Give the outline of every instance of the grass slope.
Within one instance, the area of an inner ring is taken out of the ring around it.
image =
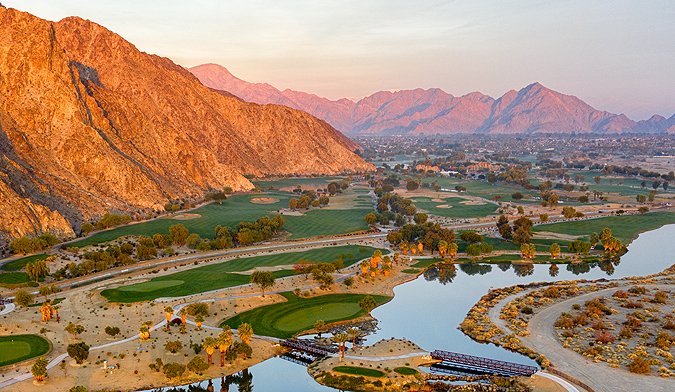
[[[13,272],[9,273],[4,273],[0,274],[0,285],[28,285],[33,286],[33,285],[37,286],[38,285],[31,281],[27,273],[23,272]]]
[[[250,283],[250,276],[235,273],[253,269],[257,267],[286,265],[290,266],[301,259],[306,259],[318,262],[329,262],[338,258],[339,254],[353,253],[352,260],[345,260],[345,266],[350,265],[362,258],[369,256],[374,252],[376,248],[351,246],[328,247],[301,252],[295,252],[235,259],[223,263],[213,264],[154,278],[147,282],[102,291],[101,293],[109,302],[124,303],[151,300],[162,297],[175,297],[188,295]],[[278,278],[294,274],[290,269],[272,272]],[[364,253],[359,252],[360,247],[366,249]]]
[[[49,341],[42,337],[37,335],[27,334],[20,335],[0,336],[0,367],[9,365],[30,359],[47,353],[50,349]]]
[[[4,271],[19,271],[23,268],[29,263],[38,260],[45,260],[50,256],[45,254],[41,254],[37,255],[33,255],[14,260],[6,263],[1,266],[0,269]]]
[[[367,214],[372,211],[372,207],[369,209],[354,209],[342,210],[320,209],[307,211],[303,216],[284,216],[285,221],[283,229],[291,233],[290,239],[294,239],[311,237],[323,235],[336,235],[365,230],[369,229],[364,219]]]
[[[361,294],[330,294],[309,298],[300,298],[289,292],[280,294],[286,298],[287,302],[273,304],[250,310],[222,322],[221,327],[225,325],[236,328],[242,323],[250,323],[256,334],[281,338],[290,338],[296,333],[311,329],[317,320],[323,320],[326,324],[341,321],[354,319],[367,313],[357,305],[367,295]],[[373,296],[379,306],[392,298],[387,296]]]
[[[338,366],[333,368],[333,371],[341,373],[360,376],[371,377],[382,377],[386,374],[383,372],[378,370],[360,367],[350,366]],[[413,374],[412,372],[408,374]]]
[[[665,211],[660,212],[648,213],[640,215],[613,216],[595,219],[580,221],[571,221],[537,226],[532,229],[533,232],[544,231],[580,236],[587,240],[589,235],[594,232],[599,233],[605,228],[610,228],[614,237],[618,238],[625,245],[635,239],[640,233],[659,228],[667,224],[675,223],[675,212]]]
[[[489,203],[482,205],[473,205],[461,204],[462,201],[466,201],[466,199],[455,197],[440,197],[444,202],[434,202],[431,198],[423,197],[414,197],[415,202],[414,205],[419,208],[429,211],[429,213],[437,216],[448,217],[466,218],[479,217],[483,217],[491,215],[495,215],[498,208],[496,205]],[[438,208],[437,205],[449,205],[453,208]]]

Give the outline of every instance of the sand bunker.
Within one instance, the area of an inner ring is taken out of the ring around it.
[[[272,204],[276,203],[280,201],[280,199],[274,198],[264,197],[266,198],[253,198],[249,201],[252,203],[257,204]]]
[[[552,239],[557,240],[574,241],[580,237],[566,234],[543,231],[533,233],[532,238],[535,239]]]
[[[178,220],[189,220],[194,219],[201,218],[201,215],[199,214],[194,214],[186,213],[184,214],[179,214],[172,217],[171,219]]]
[[[440,208],[445,209],[453,208],[453,206],[451,205],[444,204],[442,205],[437,205],[436,208]]]
[[[466,201],[461,201],[460,204],[469,205],[483,205],[487,204],[486,202],[478,200],[464,200]]]
[[[430,200],[433,202],[437,202],[442,203],[446,201],[442,199],[435,198],[435,199]]]

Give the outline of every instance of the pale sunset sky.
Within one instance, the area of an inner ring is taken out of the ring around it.
[[[382,1],[360,0],[307,1],[239,0],[106,0],[0,0],[2,4],[50,20],[59,20],[68,16],[78,16],[99,23],[133,43],[141,50],[166,57],[186,67],[212,62],[223,65],[239,78],[252,82],[266,82],[280,89],[288,88],[312,93],[332,99],[347,97],[360,98],[381,90],[425,88],[438,87],[454,96],[479,91],[497,98],[509,90],[518,89],[535,82],[565,94],[575,95],[596,108],[624,114],[635,120],[645,119],[656,113],[670,118],[675,112],[675,0],[568,0],[542,1],[530,0]]]

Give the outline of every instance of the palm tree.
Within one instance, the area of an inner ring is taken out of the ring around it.
[[[202,343],[202,348],[204,348],[207,353],[208,359],[208,364],[211,365],[212,363],[212,356],[214,352],[216,347],[219,345],[217,340],[211,337],[206,337]]]
[[[146,339],[150,337],[150,329],[153,325],[153,322],[150,320],[148,320],[142,323],[142,325],[147,329],[146,333],[147,333]]]
[[[345,342],[350,339],[348,335],[344,333],[336,334],[333,338],[333,340],[339,344],[339,362],[341,362],[341,360],[344,356],[344,350]]]
[[[61,307],[60,305],[57,305],[53,307],[54,312],[56,313],[57,321],[58,322],[60,322],[59,311]]]
[[[353,351],[355,351],[355,341],[358,336],[360,333],[359,329],[354,327],[352,327],[346,330],[346,332],[352,337],[353,345]]]
[[[248,345],[252,336],[253,336],[253,330],[251,325],[247,323],[243,323],[239,325],[238,329],[238,333],[239,337],[242,341]]]
[[[200,314],[198,314],[195,318],[195,322],[198,330],[201,330],[201,327],[204,320],[204,317]]]
[[[225,352],[232,344],[232,337],[231,332],[229,326],[225,326],[220,334],[217,339],[218,347],[220,351],[221,361],[221,367],[224,367]]]
[[[182,333],[185,334],[185,328],[187,311],[185,307],[184,307],[179,310],[178,314],[181,318],[182,326]]]
[[[174,313],[174,311],[172,307],[171,306],[167,306],[164,309],[165,314],[166,312],[166,319],[167,323],[166,326],[167,332],[170,328],[171,317]]]

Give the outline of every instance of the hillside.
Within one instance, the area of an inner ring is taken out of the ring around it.
[[[225,68],[216,64],[204,64],[188,69],[207,86],[228,91],[246,101],[263,104],[274,103],[302,110],[326,121],[339,130],[348,134],[389,135],[425,135],[467,133],[489,133],[502,134],[525,133],[650,133],[675,132],[675,115],[668,119],[659,116],[637,123],[624,116],[595,109],[577,97],[562,94],[535,83],[516,91],[512,90],[497,99],[475,92],[459,97],[447,93],[439,89],[423,89],[377,92],[356,102],[346,99],[333,101],[310,94],[286,89],[281,91],[266,83],[250,83],[237,78]]]
[[[169,200],[198,199],[208,190],[230,186],[236,190],[249,190],[253,185],[241,174],[334,174],[371,169],[370,165],[351,152],[357,146],[325,122],[304,112],[277,105],[257,105],[211,90],[185,69],[166,58],[144,53],[118,35],[95,23],[74,16],[54,23],[16,10],[0,7],[0,215],[0,230],[8,237],[50,231],[63,237],[72,236],[82,223],[109,211],[139,213],[161,208]]]

